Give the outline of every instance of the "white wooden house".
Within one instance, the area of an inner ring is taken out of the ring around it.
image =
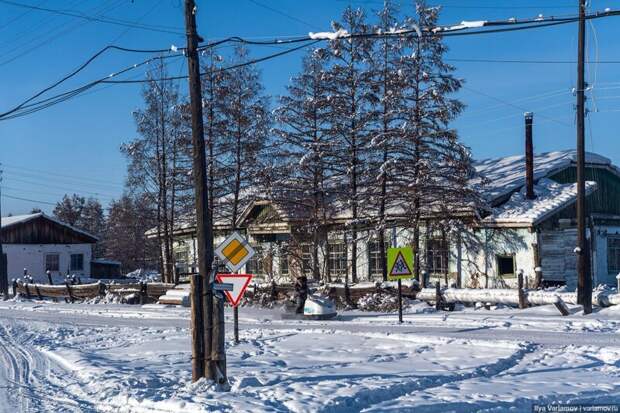
[[[416,256],[420,263],[421,273],[427,273],[430,279],[452,284],[497,287],[514,285],[516,273],[521,269],[529,279],[534,279],[534,268],[541,267],[545,282],[565,284],[574,288],[576,281],[576,227],[574,206],[576,199],[575,170],[575,150],[535,154],[532,171],[535,199],[525,197],[526,163],[523,155],[478,161],[474,166],[478,174],[470,182],[487,202],[489,208],[477,212],[483,217],[467,230],[438,233],[423,223],[421,244]],[[284,280],[301,272],[310,274],[312,256],[309,244],[299,243],[292,254],[290,248],[297,225],[295,214],[274,202],[263,199],[247,204],[236,225],[243,230],[258,254],[247,266],[246,271],[264,277]],[[615,275],[620,272],[620,170],[605,157],[588,152],[586,161],[590,249],[594,284],[615,284]],[[325,243],[319,252],[321,276],[333,280],[342,280],[351,274],[351,245],[343,228],[348,216],[344,213],[332,217]],[[380,280],[382,276],[380,253],[381,248],[373,228],[359,230],[357,261],[358,281]],[[193,224],[188,220],[176,229],[175,255],[178,266],[189,272],[196,270],[196,245]],[[217,218],[215,245],[231,231],[224,221]],[[396,228],[398,245],[406,245],[412,237],[409,230]],[[390,240],[389,229],[384,238]]]
[[[55,278],[69,273],[85,277],[90,277],[93,245],[97,242],[97,238],[90,234],[42,213],[5,217],[1,217],[3,247],[3,251],[7,259],[8,279],[22,277],[25,268],[36,281],[47,282],[46,271],[49,270]]]

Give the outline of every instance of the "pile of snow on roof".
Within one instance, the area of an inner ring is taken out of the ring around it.
[[[534,224],[563,207],[575,201],[577,193],[577,185],[574,183],[564,184],[560,184],[548,179],[542,178],[535,187],[534,190],[536,198],[532,200],[526,198],[526,189],[524,186],[519,192],[515,192],[506,203],[495,209],[493,214],[485,219],[494,222],[502,222]],[[596,183],[588,181],[586,184],[586,193],[591,193],[596,187]]]

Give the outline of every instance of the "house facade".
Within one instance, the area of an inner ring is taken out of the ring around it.
[[[517,273],[521,270],[532,283],[536,276],[535,269],[542,270],[543,282],[565,284],[572,289],[576,284],[576,236],[575,205],[576,198],[575,151],[568,150],[534,155],[532,172],[534,199],[526,197],[526,164],[524,155],[475,162],[476,176],[471,182],[488,204],[488,208],[478,211],[479,218],[470,227],[438,228],[431,217],[422,220],[420,228],[420,247],[416,254],[420,269],[420,277],[435,282],[475,287],[509,287],[515,285]],[[335,216],[330,222],[322,236],[324,240],[315,255],[309,235],[300,237],[300,223],[282,207],[268,200],[259,200],[247,205],[236,226],[243,232],[257,253],[244,270],[266,280],[284,281],[302,273],[313,276],[313,260],[317,259],[321,278],[330,281],[351,281],[353,250],[349,232],[346,228],[346,216]],[[620,170],[604,157],[589,152],[586,159],[589,251],[594,284],[615,284],[615,277],[620,271]],[[372,228],[358,230],[356,263],[357,281],[381,281],[383,273],[381,251],[390,245],[380,245],[377,231]],[[180,272],[193,272],[197,268],[195,233],[193,225],[185,225],[176,231],[175,256]],[[395,240],[398,246],[411,244],[412,230],[396,227],[385,230],[384,240]],[[219,244],[231,231],[225,225],[217,224],[215,244]]]
[[[9,279],[22,276],[25,269],[37,281],[47,283],[46,271],[50,271],[54,277],[59,277],[69,273],[84,277],[89,277],[91,273],[91,266],[93,245],[97,242],[97,238],[92,235],[41,213],[7,217],[1,218],[3,249],[7,262],[7,271]]]

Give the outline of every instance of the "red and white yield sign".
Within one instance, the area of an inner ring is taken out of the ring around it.
[[[234,307],[238,306],[239,303],[243,295],[253,276],[249,274],[216,274],[216,281],[219,283],[229,283],[233,285],[233,291],[224,291],[230,304]]]

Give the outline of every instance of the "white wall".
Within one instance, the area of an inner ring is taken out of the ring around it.
[[[75,272],[70,273],[80,276],[90,276],[90,266],[92,258],[92,249],[91,244],[3,244],[3,251],[7,254],[8,268],[8,275],[9,279],[22,277],[24,268],[26,268],[35,281],[47,282],[46,272],[46,254],[59,254],[59,271],[51,274],[56,276],[61,275],[65,275],[70,268],[70,258],[71,254],[84,254],[84,266],[83,271]]]

